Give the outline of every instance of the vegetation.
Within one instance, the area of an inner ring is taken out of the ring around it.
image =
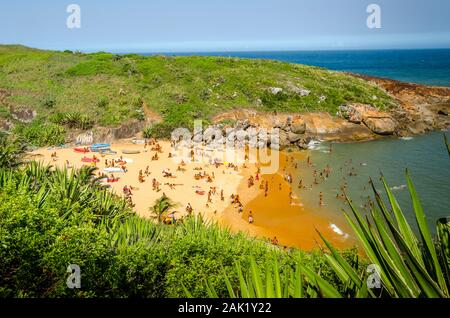
[[[18,167],[22,162],[22,157],[25,150],[25,146],[23,143],[16,139],[0,133],[0,168],[11,168]]]
[[[284,250],[264,241],[249,238],[243,234],[233,234],[215,224],[205,223],[201,217],[188,217],[178,221],[176,225],[167,225],[140,218],[134,214],[124,201],[99,184],[92,167],[77,170],[57,169],[34,162],[21,164],[22,143],[2,135],[0,160],[0,297],[256,297],[449,297],[450,247],[450,225],[447,219],[438,220],[436,240],[431,239],[424,212],[409,176],[407,180],[419,230],[419,236],[415,235],[387,184],[383,181],[390,205],[390,210],[374,188],[376,203],[372,207],[370,218],[365,219],[349,200],[353,215],[344,214],[359,239],[367,257],[361,257],[356,250],[338,251],[322,236],[323,241],[328,250],[306,253],[296,249]],[[66,287],[66,269],[69,264],[79,264],[82,275],[82,288],[73,290]],[[159,219],[174,207],[169,198],[163,196],[154,205],[155,216]],[[366,283],[373,273],[367,271],[368,264],[374,264],[380,278],[380,288],[369,289]]]
[[[370,218],[363,215],[353,204],[351,200],[346,198],[354,217],[344,212],[345,217],[360,241],[371,267],[367,267],[367,271],[360,273],[361,265],[358,257],[345,258],[320,232],[319,234],[329,252],[322,255],[339,278],[341,290],[327,281],[303,264],[301,259],[296,261],[295,270],[284,276],[278,272],[277,260],[267,263],[263,271],[253,262],[248,273],[244,273],[237,262],[236,271],[240,281],[239,288],[235,289],[227,282],[229,297],[293,297],[316,296],[337,298],[344,297],[375,297],[412,298],[424,297],[431,298],[450,298],[450,218],[442,218],[437,221],[437,236],[435,240],[431,236],[423,207],[408,172],[406,172],[407,183],[419,232],[419,237],[414,233],[390,188],[383,177],[381,178],[388,198],[390,209],[372,183],[376,204],[371,205]],[[208,291],[209,297],[217,297],[215,290],[206,283],[205,287]],[[379,279],[379,286],[374,285],[374,289],[368,287],[368,283],[375,283],[372,279]],[[449,150],[447,139],[444,134],[446,146]],[[227,279],[227,273],[223,271],[223,276]],[[188,290],[186,296],[191,296]]]
[[[81,113],[77,111],[72,111],[64,113],[56,113],[51,116],[50,119],[52,122],[60,125],[64,125],[70,128],[73,128],[85,130],[89,129],[93,127],[93,122],[88,115]]]
[[[166,217],[170,210],[177,206],[175,202],[174,202],[168,197],[164,194],[160,197],[160,198],[156,200],[154,204],[150,209],[151,212],[153,217],[157,220],[158,224],[162,222],[164,217]]]
[[[206,282],[220,296],[227,296],[227,283],[236,289],[240,281],[233,269],[237,261],[245,271],[254,263],[261,267],[268,260],[277,259],[281,273],[289,273],[294,265],[293,259],[301,257],[303,264],[316,272],[321,272],[324,279],[335,286],[339,285],[337,277],[319,253],[308,254],[295,250],[288,253],[264,241],[249,238],[242,234],[234,235],[215,224],[207,224],[199,217],[189,217],[171,226],[136,217],[123,199],[117,197],[98,183],[92,167],[69,171],[51,168],[33,161],[14,169],[4,167],[0,169],[0,268],[0,297],[184,297],[186,288],[194,297],[207,297]],[[81,269],[82,288],[73,290],[66,287],[66,269],[69,264],[78,264]],[[169,199],[158,200],[166,211]],[[229,273],[226,281],[221,274],[222,270]],[[355,251],[348,251],[352,255],[356,256]]]
[[[147,109],[161,114],[163,123],[153,129],[153,134],[166,136],[169,129],[182,126],[190,127],[194,118],[209,121],[218,113],[235,108],[251,108],[263,111],[296,112],[319,110],[335,114],[339,106],[348,102],[368,103],[383,109],[393,106],[395,102],[381,89],[363,80],[348,75],[319,68],[273,61],[216,57],[180,57],[125,55],[117,55],[101,52],[89,54],[37,50],[20,46],[0,46],[0,88],[8,92],[4,99],[5,109],[1,108],[0,116],[8,116],[8,109],[30,108],[38,112],[38,119],[48,123],[52,118],[54,123],[70,128],[88,129],[93,125],[111,126],[120,124],[131,119],[143,120]],[[283,89],[275,95],[269,90],[275,86]],[[297,92],[302,89],[309,90],[311,94],[304,96]]]
[[[48,145],[60,145],[64,143],[66,130],[61,125],[50,123],[43,123],[40,121],[35,121],[30,124],[18,124],[14,129],[14,133],[27,143],[34,146],[42,147]]]
[[[383,178],[384,188],[388,195],[391,212],[373,186],[377,204],[371,207],[371,220],[365,219],[348,198],[348,202],[353,213],[353,218],[345,212],[347,220],[358,237],[368,258],[366,265],[371,264],[367,271],[361,272],[360,260],[354,255],[347,259],[328,242],[326,238],[319,233],[329,252],[322,255],[339,279],[340,284],[332,285],[319,274],[306,267],[301,259],[295,260],[295,268],[286,274],[279,274],[277,260],[269,261],[262,271],[253,261],[248,272],[244,273],[237,262],[235,269],[241,283],[237,289],[227,282],[229,297],[236,297],[317,297],[345,298],[354,297],[362,298],[373,297],[414,298],[422,297],[433,298],[449,298],[450,278],[450,223],[448,219],[440,219],[437,224],[438,237],[435,242],[431,237],[424,212],[412,182],[407,173],[407,181],[420,234],[420,239],[413,232],[389,187]],[[208,291],[210,297],[217,297],[215,290],[206,283],[205,287]],[[380,284],[376,287],[374,279],[379,279]],[[373,283],[375,288],[368,288],[368,283]],[[223,276],[227,278],[228,273],[224,271]],[[340,288],[335,286],[345,286]]]
[[[184,285],[195,297],[207,297],[202,283],[208,279],[219,296],[226,296],[226,285],[220,274],[223,269],[231,272],[230,280],[235,287],[237,279],[232,273],[234,262],[239,261],[247,268],[251,254],[261,266],[267,257],[279,258],[282,265],[281,270],[291,267],[289,255],[261,241],[251,240],[242,235],[233,235],[215,225],[207,225],[199,218],[189,218],[175,226],[159,224],[133,216],[118,198],[112,197],[107,190],[93,188],[89,179],[78,180],[70,174],[67,180],[64,176],[67,171],[54,172],[44,167],[34,164],[20,171],[4,172],[0,175],[0,255],[2,262],[0,269],[0,297],[184,297]],[[79,264],[82,274],[82,290],[71,290],[66,287],[66,269],[69,264]],[[323,266],[330,275],[326,277],[331,281],[337,280],[325,263],[317,261],[318,253],[307,257],[307,263],[319,270]],[[37,188],[36,184],[45,184],[44,188]],[[47,179],[53,181],[41,183]]]

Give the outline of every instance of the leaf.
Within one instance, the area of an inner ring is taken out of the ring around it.
[[[308,278],[311,282],[315,282],[316,285],[319,289],[324,297],[331,298],[342,298],[342,297],[338,291],[331,285],[321,277],[306,267],[300,264],[299,265],[302,269],[302,271]]]
[[[395,197],[392,193],[383,176],[382,178],[382,182],[389,199],[397,224],[399,233],[403,236],[408,247],[416,258],[418,262],[424,265],[424,262],[418,245],[418,241],[413,232],[411,228],[407,222],[405,217]]]
[[[421,204],[414,186],[410,177],[408,171],[406,171],[406,177],[409,190],[415,213],[417,224],[418,224],[422,240],[424,242],[425,246],[426,257],[431,258],[433,262],[433,276],[437,281],[440,287],[445,294],[448,294],[448,292],[444,276],[440,266],[437,254],[429,230],[425,214]]]

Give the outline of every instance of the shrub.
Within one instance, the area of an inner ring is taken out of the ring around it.
[[[97,107],[102,108],[106,108],[108,106],[109,102],[109,100],[105,97],[101,98],[97,103]]]
[[[61,125],[50,123],[43,123],[36,121],[31,124],[27,125],[22,124],[17,126],[14,131],[17,135],[21,137],[28,143],[32,145],[41,147],[51,145],[59,145],[65,143],[65,135],[66,131]]]
[[[85,130],[92,128],[94,124],[93,120],[87,115],[81,113],[77,111],[70,111],[72,112],[60,113],[56,113],[51,116],[50,121],[57,124],[66,126],[70,128],[80,129]]]
[[[143,137],[147,139],[153,138],[152,137],[152,127],[146,127],[148,128],[144,128],[143,133]]]
[[[11,116],[11,114],[9,108],[5,106],[1,105],[0,106],[0,118],[10,118]]]
[[[25,145],[21,142],[6,135],[0,133],[0,168],[11,168],[20,165],[22,157],[24,153],[25,149]]]
[[[144,138],[166,138],[164,139],[171,138],[171,137],[172,132],[179,126],[165,122],[161,122],[159,123],[154,124],[150,127],[148,127],[143,130],[143,134]]]
[[[42,105],[46,108],[50,109],[54,108],[55,104],[56,106],[56,101],[54,99],[50,98],[48,99],[46,99],[42,101]]]

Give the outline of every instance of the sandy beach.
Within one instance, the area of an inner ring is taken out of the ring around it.
[[[316,230],[320,231],[337,247],[343,248],[354,246],[357,242],[346,235],[337,233],[331,225],[331,220],[314,209],[304,207],[300,198],[292,193],[291,185],[286,179],[288,156],[282,152],[276,152],[280,159],[279,172],[272,174],[258,174],[258,166],[255,162],[231,168],[224,164],[220,165],[208,164],[208,162],[179,164],[169,141],[158,141],[161,149],[158,153],[158,160],[151,160],[156,152],[149,146],[134,144],[130,141],[124,141],[110,146],[117,154],[102,156],[98,153],[89,152],[85,154],[75,152],[73,148],[40,148],[29,155],[37,160],[61,168],[67,165],[78,168],[84,165],[94,165],[82,162],[83,157],[91,159],[95,155],[100,161],[95,165],[99,174],[106,168],[106,161],[121,159],[126,162],[127,173],[112,173],[113,177],[118,178],[116,182],[105,183],[119,196],[124,196],[123,187],[131,188],[132,198],[135,212],[142,217],[152,218],[150,208],[158,198],[165,194],[177,204],[175,217],[180,218],[187,214],[186,207],[189,203],[195,214],[201,214],[206,219],[218,223],[234,232],[242,231],[250,235],[269,239],[283,246],[295,246],[309,251],[322,245]],[[241,205],[232,202],[231,196],[238,194]],[[153,178],[159,183],[158,190],[153,189]],[[248,180],[251,175],[254,179],[254,185],[249,187]],[[194,178],[200,173],[211,178]],[[172,173],[172,177],[165,177],[163,171]],[[139,171],[143,171],[143,180],[139,180]],[[263,187],[267,182],[268,190],[266,195]],[[124,154],[123,150],[140,153]],[[249,219],[251,213],[254,221],[250,224]],[[212,192],[208,203],[208,191]],[[52,154],[56,152],[57,157],[53,159]],[[298,152],[297,157],[304,156]],[[112,177],[110,172],[105,175]],[[149,173],[145,174],[146,169]]]
[[[151,217],[149,209],[159,197],[165,194],[178,204],[176,217],[181,217],[186,214],[187,203],[191,205],[195,214],[202,214],[207,220],[215,220],[229,204],[229,198],[232,193],[236,193],[239,184],[242,179],[241,175],[233,169],[222,166],[217,168],[213,165],[201,165],[194,163],[186,163],[183,171],[177,171],[178,165],[175,160],[168,158],[171,148],[169,141],[160,141],[162,152],[158,153],[159,160],[150,160],[155,153],[148,146],[146,150],[143,145],[138,145],[127,142],[112,144],[110,150],[117,151],[117,155],[107,155],[102,157],[97,153],[76,153],[73,148],[61,149],[46,148],[37,150],[32,153],[36,159],[61,168],[65,166],[67,161],[74,167],[78,168],[86,164],[81,161],[83,157],[92,158],[94,154],[100,161],[95,165],[101,173],[105,167],[105,159],[109,161],[122,157],[124,161],[130,161],[125,165],[128,171],[124,173],[113,173],[114,177],[119,178],[117,182],[107,183],[116,194],[123,196],[123,186],[131,187],[132,199],[136,213],[143,217]],[[193,176],[200,171],[210,175],[214,175],[213,182],[207,182],[206,178],[198,180]],[[210,197],[212,201],[207,206],[208,192],[212,187],[216,187],[216,193]],[[140,182],[138,178],[141,169],[144,173],[148,166],[149,176],[144,175],[144,182]],[[154,177],[159,184],[160,191],[153,190],[152,183]],[[123,149],[141,152],[137,154],[122,154]],[[163,177],[163,170],[170,171],[173,177]],[[57,155],[57,160],[53,162],[51,155],[55,151]],[[225,200],[221,201],[220,194],[223,189]],[[201,167],[202,170],[194,170]],[[112,173],[106,173],[109,177]]]

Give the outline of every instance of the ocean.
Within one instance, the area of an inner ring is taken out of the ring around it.
[[[342,192],[342,187],[347,184],[347,194],[362,212],[367,211],[367,203],[369,198],[373,201],[373,192],[369,183],[369,179],[373,181],[377,190],[387,199],[380,177],[383,175],[405,213],[408,220],[415,228],[415,218],[405,176],[407,168],[422,204],[431,230],[434,234],[436,221],[440,218],[450,216],[450,158],[446,149],[442,132],[433,132],[423,135],[406,138],[391,137],[368,142],[332,144],[330,153],[330,143],[317,144],[309,153],[313,167],[309,167],[305,162],[299,162],[296,177],[303,179],[303,183],[308,186],[312,185],[312,189],[298,190],[294,183],[294,192],[298,194],[306,206],[332,217],[334,215],[342,216],[342,210],[350,211],[347,204],[342,200],[335,197]],[[326,180],[320,179],[320,173],[329,165],[331,172]],[[319,207],[319,192],[323,192],[324,207]],[[313,185],[314,181],[313,173],[315,169],[318,174],[318,185]]]
[[[333,70],[350,72],[379,77],[384,77],[403,81],[429,85],[450,87],[450,49],[418,49],[416,50],[363,50],[341,51],[271,51],[249,52],[228,52],[162,53],[165,55],[173,55],[190,56],[194,55],[207,56],[218,56],[248,58],[267,59],[277,60],[286,62],[303,64],[327,68]],[[150,53],[142,55],[154,55]]]

